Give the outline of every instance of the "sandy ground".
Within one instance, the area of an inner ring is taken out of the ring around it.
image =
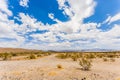
[[[0,80],[120,80],[120,58],[116,59],[116,61],[114,62],[103,62],[102,59],[97,59],[93,60],[92,67],[90,71],[83,71],[79,68],[81,68],[78,62],[73,61],[70,59],[58,59],[54,57],[56,55],[52,55],[50,56],[42,57],[42,58],[34,60],[30,60],[12,61],[0,61]],[[62,69],[58,69],[57,66],[58,64],[62,65],[63,68]]]

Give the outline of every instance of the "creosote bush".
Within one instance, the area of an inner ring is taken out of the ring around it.
[[[104,63],[105,62],[109,60],[107,58],[103,58]]]
[[[79,61],[79,63],[82,68],[82,70],[86,71],[90,70],[91,66],[92,66],[91,62],[93,62],[89,59],[85,58],[81,58]]]
[[[58,69],[62,69],[63,68],[62,65],[58,64],[57,67]]]
[[[3,60],[11,60],[11,56],[12,57],[9,53],[5,53],[2,57],[3,57]]]
[[[56,57],[62,59],[66,59],[67,58],[67,54],[63,53],[59,53]]]
[[[78,58],[80,58],[76,55],[74,55],[70,57],[74,60],[72,61],[77,61]]]
[[[85,55],[85,57],[91,59],[96,58],[96,55],[92,53],[89,53]]]
[[[74,60],[72,61],[77,61],[78,58],[75,56],[70,57]]]
[[[29,57],[29,59],[36,59],[36,55],[32,54],[30,54]]]
[[[112,62],[115,62],[115,59],[114,58],[110,58],[111,63]]]
[[[37,57],[42,57],[42,54],[37,54]]]

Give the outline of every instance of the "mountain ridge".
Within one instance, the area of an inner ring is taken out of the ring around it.
[[[74,50],[48,50],[44,52],[112,52],[116,51],[120,52],[120,50],[108,49],[101,49],[98,48],[94,49],[88,49]],[[5,53],[14,52],[25,52],[38,51],[45,51],[43,50],[30,49],[18,48],[6,48],[0,47],[0,53],[4,53],[7,52]]]

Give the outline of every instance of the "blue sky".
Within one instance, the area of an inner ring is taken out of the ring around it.
[[[91,49],[97,48],[104,49],[120,49],[120,0],[0,0],[1,5],[0,6],[0,47],[7,47],[24,48],[28,48],[46,50],[70,50]]]

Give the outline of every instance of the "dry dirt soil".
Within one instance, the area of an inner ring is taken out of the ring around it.
[[[120,80],[120,58],[117,58],[115,62],[103,62],[103,60],[101,59],[94,59],[92,63],[92,67],[90,71],[83,71],[82,72],[81,67],[77,61],[73,61],[70,59],[59,59],[54,56],[56,55],[52,55],[44,57],[43,57],[39,59],[32,60],[28,60],[12,61],[0,61],[0,80]],[[57,66],[57,65],[61,65],[62,67],[62,69],[58,69]]]

